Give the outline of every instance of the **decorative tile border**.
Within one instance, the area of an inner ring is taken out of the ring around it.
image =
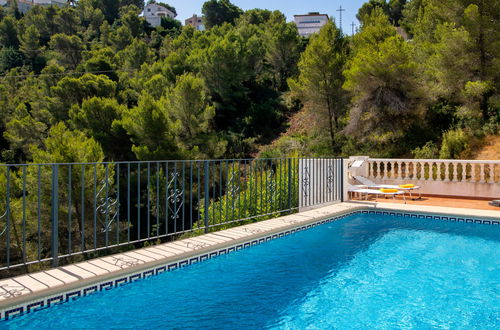
[[[453,222],[458,222],[479,224],[490,225],[500,225],[500,218],[496,219],[492,218],[484,218],[482,219],[466,217],[462,217],[450,215],[442,215],[428,214],[416,213],[407,211],[403,212],[398,212],[382,210],[363,210],[358,212],[365,214],[386,215],[393,216],[406,217],[429,220],[430,219],[437,220],[441,220]]]
[[[261,244],[302,231],[358,214],[370,214],[396,216],[408,218],[441,220],[455,222],[491,225],[500,225],[500,220],[490,219],[463,218],[458,216],[425,214],[409,212],[396,212],[382,209],[376,210],[357,210],[338,215],[331,218],[300,226],[293,229],[288,229],[282,232],[274,233],[264,237],[254,239],[250,241],[227,247],[218,250],[193,257],[193,256],[160,266],[114,279],[84,287],[80,289],[58,294],[52,296],[46,297],[41,300],[24,303],[23,305],[12,307],[8,310],[0,311],[0,321],[8,320],[21,315],[47,308],[53,305],[65,303],[100,291],[105,291],[156,275],[182,268],[204,261]]]

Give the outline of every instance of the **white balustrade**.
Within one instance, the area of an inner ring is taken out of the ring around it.
[[[369,158],[367,175],[373,180],[378,183],[392,184],[409,183],[415,183],[422,186],[423,191],[427,189],[426,193],[449,195],[456,195],[500,198],[500,160],[453,160],[431,159],[379,159]]]

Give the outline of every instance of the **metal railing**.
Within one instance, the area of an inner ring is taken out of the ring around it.
[[[243,222],[262,220],[297,211],[299,207],[307,207],[342,200],[342,159],[319,160],[289,158],[275,159],[204,160],[97,163],[21,164],[0,164],[0,271],[0,278],[78,261],[126,249],[140,247],[147,242],[172,240],[190,232],[205,233],[237,225]],[[311,176],[315,171],[323,174]]]

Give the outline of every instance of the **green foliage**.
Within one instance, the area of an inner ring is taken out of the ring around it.
[[[0,72],[4,73],[5,72],[9,71],[11,69],[22,66],[24,62],[24,58],[22,54],[22,53],[13,48],[10,47],[6,48],[1,48],[0,51]]]
[[[257,159],[245,167],[240,164],[229,163],[229,166],[222,163],[223,173],[227,172],[226,176],[221,178],[224,186],[224,194],[210,201],[208,210],[209,226],[214,226],[218,231],[253,221],[270,219],[284,214],[280,211],[298,207],[298,163],[294,161],[279,160],[275,162]],[[201,206],[201,219],[204,219],[206,210]],[[203,220],[193,228],[204,227]],[[229,223],[237,219],[248,219],[244,221],[239,221],[235,223]],[[218,168],[214,168],[214,173],[218,172]],[[224,222],[229,222],[228,224],[218,225]],[[199,205],[204,205],[203,200]],[[292,174],[289,179],[288,173]]]
[[[389,8],[390,10],[389,4],[387,4],[386,0],[368,0],[370,1],[364,3],[360,8],[357,13],[356,17],[362,24],[366,24],[366,20],[372,15],[372,13],[375,9],[376,8],[380,9],[383,13],[389,16]]]
[[[112,159],[120,159],[123,154],[126,154],[130,147],[127,136],[120,125],[115,124],[121,117],[122,113],[125,111],[125,107],[121,105],[114,99],[93,97],[83,101],[81,106],[73,105],[69,113],[70,118],[75,127],[86,133],[100,143],[106,155]]]
[[[142,11],[144,7],[144,0],[120,0],[120,5],[123,7],[132,5],[137,7],[140,11]],[[175,13],[175,9],[173,9],[174,14]]]
[[[397,26],[399,26],[401,21],[403,17],[403,10],[406,4],[407,4],[407,0],[389,0],[389,5],[390,19],[393,24]]]
[[[150,50],[147,45],[144,41],[138,39],[134,39],[131,44],[122,51],[117,54],[122,66],[127,69],[138,69],[146,62],[151,58]]]
[[[15,18],[11,16],[4,17],[4,19],[0,21],[0,46],[8,48],[16,48],[19,46],[18,31],[17,22]]]
[[[21,150],[26,155],[31,156],[30,148],[42,146],[46,137],[47,137],[49,128],[52,123],[52,117],[49,111],[43,109],[35,108],[30,104],[20,104],[14,111],[6,125],[6,129],[4,136],[9,142],[13,150]]]
[[[413,156],[417,159],[436,159],[439,155],[439,151],[438,147],[434,142],[430,141],[428,141],[424,146],[415,148],[412,152]]]
[[[209,28],[226,23],[234,24],[237,18],[242,14],[242,10],[236,6],[232,4],[229,0],[209,0],[204,3],[202,8],[202,12],[204,16],[204,22],[206,27]]]
[[[204,83],[201,79],[190,74],[184,74],[178,78],[175,86],[168,93],[165,100],[171,124],[171,129],[175,137],[177,147],[184,158],[188,159],[205,158],[211,159],[220,157],[225,153],[226,142],[219,139],[213,132],[213,119],[215,115],[215,107],[208,105],[208,98],[204,90]]]
[[[101,10],[109,24],[113,24],[113,23],[119,16],[120,2],[122,1],[114,0],[97,0],[97,4],[98,6]]]
[[[41,49],[40,40],[41,36],[38,30],[35,26],[29,26],[25,31],[20,37],[21,40],[20,45],[20,49],[24,55],[27,59],[34,63],[41,54]]]
[[[362,30],[359,37],[360,43],[355,38],[355,54],[349,64],[349,69],[345,72],[346,78],[345,88],[353,94],[353,106],[349,115],[349,123],[346,129],[347,133],[362,140],[378,144],[380,148],[386,144],[395,142],[415,123],[420,119],[423,111],[424,99],[417,76],[417,64],[412,60],[413,47],[393,32],[393,36],[389,36],[375,44],[369,41],[378,39],[386,33],[388,22],[386,16],[374,10],[373,26]],[[385,17],[385,21],[379,20]]]
[[[359,21],[363,24],[367,24],[365,23],[376,9],[380,10],[388,16],[391,23],[396,26],[400,26],[400,21],[403,17],[403,10],[406,4],[407,4],[407,0],[389,0],[387,3],[387,0],[370,0],[367,2],[365,2],[359,10],[356,16]],[[420,0],[416,0],[417,2]]]
[[[160,27],[150,28],[140,14],[144,4],[141,0],[81,0],[68,7],[36,6],[21,16],[14,4],[0,11],[0,109],[0,153],[4,160],[19,162],[33,160],[32,148],[42,148],[52,127],[59,122],[98,141],[107,160],[188,158],[251,157],[259,153],[266,155],[346,155],[359,152],[375,156],[406,156],[441,147],[443,133],[462,126],[465,137],[479,139],[486,134],[497,134],[499,129],[500,103],[498,94],[499,44],[498,1],[460,0],[370,0],[360,9],[361,31],[352,37],[343,36],[331,21],[311,39],[301,38],[294,23],[288,23],[282,12],[257,9],[243,11],[227,0],[210,0],[203,5],[208,31],[197,31],[190,26],[182,27],[178,21],[165,18]],[[397,35],[405,30],[412,39],[407,41]],[[160,3],[174,12],[176,8]]]
[[[467,149],[469,139],[465,133],[462,129],[457,129],[453,130],[449,130],[443,134],[443,140],[441,148],[439,154],[439,158],[444,159],[457,159],[463,151]]]
[[[334,155],[340,148],[335,138],[335,134],[340,130],[340,118],[346,113],[347,96],[342,87],[344,80],[343,72],[347,59],[347,40],[341,34],[333,22],[328,22],[321,30],[319,34],[311,37],[311,41],[302,55],[299,64],[300,74],[298,80],[290,80],[289,84],[292,90],[297,94],[302,103],[311,108],[312,111],[316,111],[320,114],[317,118],[329,132],[331,140],[331,151]]]
[[[22,260],[23,254],[21,239],[26,239],[25,253],[28,260],[36,260],[39,252],[42,259],[50,257],[50,231],[45,229],[50,228],[51,190],[53,166],[29,166],[10,173],[11,204],[10,202],[12,239],[15,243],[11,248],[10,260]],[[83,209],[91,210],[94,205],[94,175],[96,182],[105,183],[110,187],[114,186],[114,172],[112,168],[107,168],[101,164],[94,165],[72,165],[71,170],[72,185],[68,183],[70,168],[65,165],[58,165],[59,195],[59,214],[60,218],[68,219],[71,213],[72,222],[59,222],[59,230],[66,233],[71,233],[72,241],[72,249],[82,247],[86,249],[95,244],[100,245],[104,243],[105,237],[104,228],[108,227],[120,231],[126,227],[117,222],[105,225],[105,215],[98,212],[95,219],[93,212],[84,212]],[[104,154],[98,143],[92,139],[87,138],[83,132],[71,131],[61,122],[52,127],[42,146],[32,148],[33,159],[34,163],[103,162]],[[62,235],[59,239],[59,245],[60,251],[70,251],[69,235]],[[6,180],[4,171],[0,176],[0,194],[5,195]],[[26,201],[21,196],[22,178],[26,177]],[[72,206],[68,208],[70,196],[77,196],[83,193],[83,198],[77,200],[73,198]],[[35,271],[40,269],[40,265],[26,266],[26,271]],[[83,260],[82,255],[70,258],[74,261]],[[5,258],[5,248],[1,248],[0,257]],[[94,220],[96,224],[97,235],[94,236]],[[29,207],[23,208],[24,201]],[[38,253],[38,243],[42,247]],[[84,232],[85,242],[81,239]],[[87,176],[81,176],[84,170]],[[38,204],[40,207],[30,207]],[[113,194],[113,187],[109,191]]]
[[[287,90],[287,79],[296,75],[297,73],[297,65],[300,54],[299,52],[300,42],[296,25],[293,23],[286,23],[285,19],[282,17],[268,28],[266,32],[266,49],[265,58],[266,62],[270,67],[270,72],[275,89],[282,92]],[[274,14],[273,12],[267,20],[270,20]]]
[[[142,20],[139,16],[140,12],[139,8],[134,5],[132,5],[125,7],[120,8],[120,20],[123,26],[127,27],[131,34],[133,38],[139,37],[144,31],[144,25]]]
[[[69,163],[92,162],[102,162],[104,159],[104,154],[98,143],[93,138],[87,138],[83,132],[69,130],[64,123],[58,123],[51,128],[48,137],[45,139],[43,148],[36,147],[32,148],[33,160],[36,163]]]
[[[49,43],[49,47],[54,50],[55,57],[61,65],[66,66],[74,70],[80,62],[82,58],[83,44],[81,39],[77,35],[73,35],[69,36],[64,34],[54,34]]]
[[[175,159],[176,157],[174,137],[169,129],[169,120],[166,110],[160,101],[156,101],[148,94],[142,94],[140,98],[137,107],[124,111],[120,124],[128,133],[133,144],[132,150],[139,160],[148,160]]]
[[[56,86],[50,88],[50,92],[53,97],[53,103],[50,109],[54,116],[58,120],[67,120],[69,110],[72,105],[80,105],[83,101],[85,99],[93,97],[106,97],[104,98],[114,97],[117,84],[104,75],[85,74],[79,78],[65,77],[59,81]]]
[[[81,23],[80,18],[75,8],[70,7],[66,7],[61,9],[56,17],[55,22],[58,27],[58,32],[68,35],[73,35],[77,33]]]
[[[170,17],[162,17],[161,22],[161,27],[168,31],[173,32],[179,32],[182,28],[182,23],[179,21]]]

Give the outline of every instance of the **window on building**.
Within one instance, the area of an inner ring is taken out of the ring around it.
[[[312,21],[302,21],[298,23],[301,24],[318,24],[322,22],[318,20],[316,21],[315,19],[314,21],[310,20]]]

